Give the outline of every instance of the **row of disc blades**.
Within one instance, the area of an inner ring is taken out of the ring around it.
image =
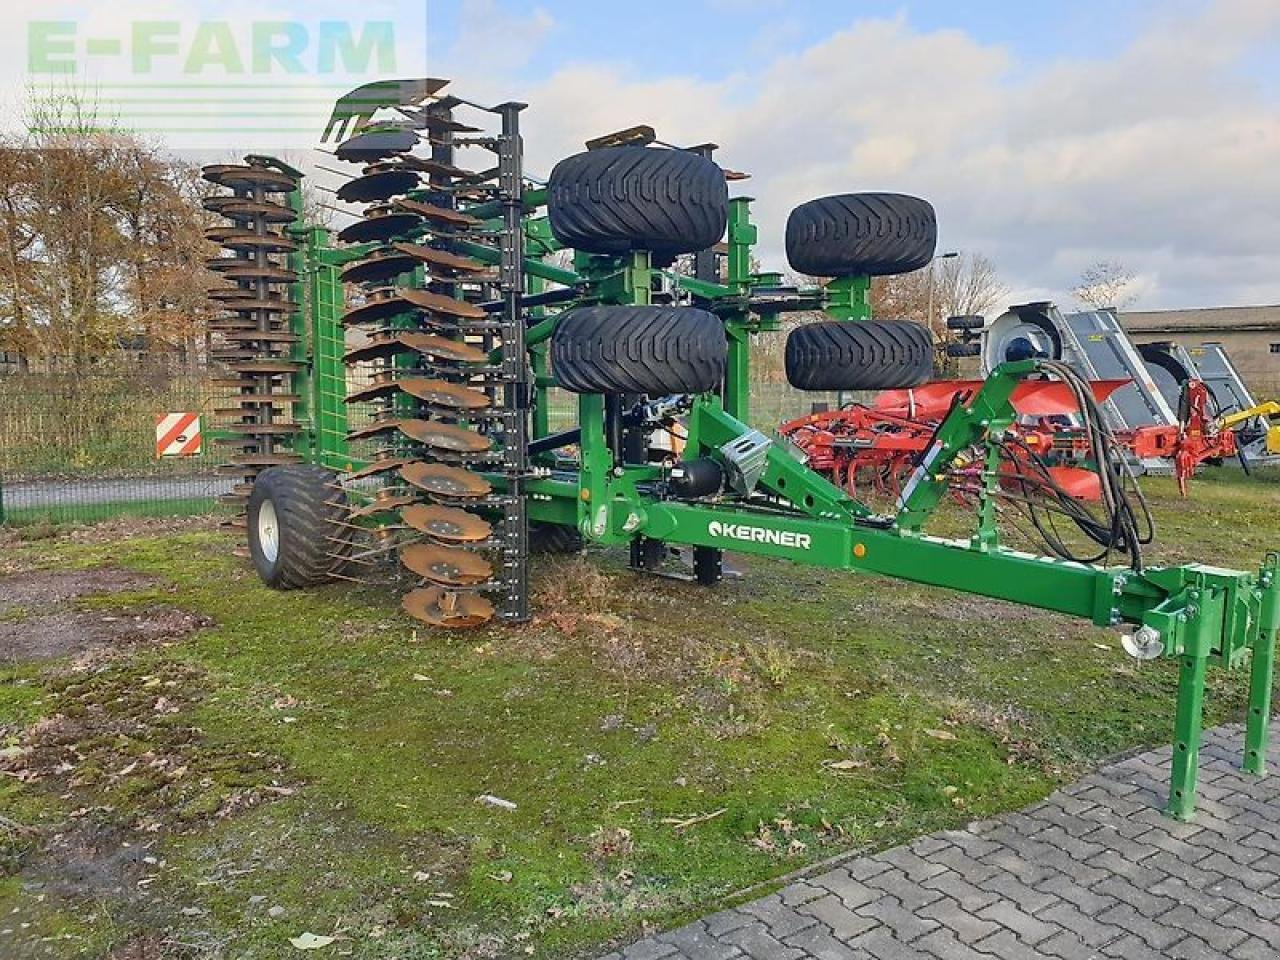
[[[292,376],[301,365],[294,358],[295,335],[289,321],[296,308],[290,293],[298,279],[287,258],[298,244],[284,232],[298,217],[287,200],[298,187],[296,178],[274,167],[250,160],[243,165],[219,164],[203,168],[204,179],[225,191],[205,198],[204,207],[228,222],[205,231],[207,238],[224,247],[224,254],[206,263],[223,281],[208,292],[221,311],[209,326],[217,338],[210,357],[229,370],[229,376],[214,383],[226,391],[226,400],[214,410],[219,435],[215,442],[230,447],[230,458],[218,471],[239,480],[221,501],[242,508],[232,524],[243,525],[243,510],[255,476],[270,466],[301,462],[293,450],[293,441],[300,428],[291,418],[296,397],[292,392]]]
[[[495,277],[483,263],[450,249],[463,236],[476,239],[481,222],[459,208],[488,195],[484,174],[470,173],[438,158],[426,159],[411,153],[423,137],[476,131],[446,117],[432,116],[425,129],[385,126],[366,130],[337,148],[337,157],[361,165],[361,172],[337,192],[342,201],[363,205],[363,216],[338,233],[341,242],[366,245],[365,255],[345,268],[348,383],[355,383],[346,400],[371,413],[349,432],[349,441],[373,444],[372,462],[347,478],[357,488],[376,477],[376,492],[352,516],[401,528],[400,562],[421,584],[402,599],[405,611],[436,627],[468,627],[488,622],[496,613],[489,594],[501,588],[501,528],[489,520],[501,502],[483,473],[502,459],[501,434],[497,429],[502,367],[492,359],[501,326],[477,301]]]

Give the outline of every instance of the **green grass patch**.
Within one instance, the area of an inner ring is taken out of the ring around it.
[[[78,787],[8,784],[0,804],[109,805],[118,819],[161,821],[149,907],[106,899],[96,912],[0,884],[0,910],[33,911],[45,930],[70,917],[78,924],[69,943],[124,943],[160,930],[175,943],[217,943],[228,956],[284,956],[290,935],[337,932],[354,958],[590,955],[608,940],[712,910],[741,891],[844,851],[881,848],[925,832],[1024,806],[1116,752],[1164,742],[1171,736],[1176,674],[1169,663],[1135,664],[1122,654],[1114,632],[1026,608],[873,577],[832,573],[763,560],[737,561],[745,576],[712,590],[630,575],[617,552],[539,564],[535,623],[518,630],[435,633],[397,613],[394,590],[337,586],[305,593],[267,592],[220,532],[85,543],[58,537],[23,545],[19,557],[48,567],[123,566],[162,578],[164,587],[79,601],[80,608],[105,612],[162,601],[213,618],[216,625],[169,647],[151,649],[68,681],[60,667],[14,668],[0,682],[0,714],[12,744],[40,717],[101,709],[114,723],[148,715],[161,695],[179,711],[85,750],[91,781]],[[1261,480],[1197,480],[1191,500],[1178,499],[1171,480],[1149,482],[1163,538],[1153,556],[1253,566],[1277,538],[1273,490]],[[1245,677],[1213,673],[1209,721],[1240,716]],[[178,779],[119,772],[148,752],[188,767]],[[481,801],[488,794],[515,803],[513,811]],[[196,730],[190,743],[169,733]]]

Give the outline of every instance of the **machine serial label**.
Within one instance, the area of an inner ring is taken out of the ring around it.
[[[802,550],[811,549],[811,535],[741,524],[723,523],[719,521],[710,521],[707,529],[709,535],[740,541],[770,544]]]

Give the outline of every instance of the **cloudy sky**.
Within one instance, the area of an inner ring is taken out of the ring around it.
[[[40,13],[112,22],[128,16],[228,19],[393,15],[399,24],[397,73],[411,77],[415,68],[454,79],[456,92],[479,100],[525,100],[529,171],[540,174],[590,136],[649,122],[670,143],[718,142],[722,164],[754,175],[737,189],[755,197],[765,265],[781,268],[782,225],[794,204],[827,193],[887,188],[928,197],[939,211],[941,248],[980,251],[994,260],[1017,299],[1064,299],[1084,267],[1101,259],[1118,260],[1137,274],[1138,306],[1155,308],[1280,303],[1280,0],[967,0],[789,0],[648,0],[640,6],[591,0],[431,0],[427,3],[335,0],[119,0],[112,4],[45,0]],[[321,127],[329,91],[315,89],[289,94],[302,128]],[[1,23],[0,64],[20,64],[19,25]],[[229,152],[260,145],[232,130],[205,145]],[[0,20],[31,15],[7,4]],[[282,98],[268,83],[257,96]]]

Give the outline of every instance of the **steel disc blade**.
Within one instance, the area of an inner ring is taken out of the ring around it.
[[[484,598],[473,593],[463,593],[445,590],[439,587],[430,587],[412,591],[403,598],[402,607],[408,614],[431,625],[446,628],[466,628],[479,626],[491,620],[495,612],[492,604]]]
[[[484,309],[474,304],[453,297],[418,289],[409,288],[400,290],[401,297],[423,310],[466,319],[485,319],[488,315]]]
[[[353,441],[377,436],[387,433],[397,431],[401,428],[403,421],[396,419],[376,421],[370,424],[351,430],[347,433],[347,441]]]
[[[337,192],[337,198],[345,202],[356,202],[365,203],[388,200],[406,193],[418,187],[420,183],[420,176],[411,170],[394,168],[376,171],[354,179],[343,185]]]
[[[205,180],[232,189],[259,187],[268,192],[291,192],[298,188],[298,182],[292,177],[282,172],[261,167],[226,164],[216,164],[204,167],[201,172]]]
[[[335,149],[335,154],[341,161],[366,164],[388,159],[412,151],[418,142],[417,134],[412,129],[404,127],[385,127],[368,129],[345,141]]]
[[[379,215],[356,221],[345,228],[338,234],[338,239],[345,243],[358,243],[378,241],[384,242],[407,234],[421,223],[421,218],[412,213],[400,212]]]
[[[384,284],[405,273],[416,268],[416,261],[411,257],[388,248],[380,248],[372,253],[365,259],[347,266],[340,275],[345,283]]]
[[[383,513],[408,507],[415,502],[414,497],[406,495],[393,495],[389,496],[380,496],[364,506],[351,510],[349,516],[353,520],[365,519]]]
[[[290,252],[298,249],[298,244],[293,240],[277,235],[261,235],[232,228],[214,228],[205,232],[208,239],[228,249],[237,250],[263,250],[269,252]]]
[[[291,207],[268,201],[259,201],[233,195],[215,195],[204,199],[203,204],[204,208],[234,221],[248,223],[260,220],[269,224],[288,224],[296,221],[298,215]]]
[[[400,475],[406,482],[433,495],[457,499],[480,499],[488,496],[492,491],[492,486],[484,477],[464,469],[435,463],[415,462],[400,468]]]
[[[354,481],[368,478],[399,470],[403,467],[416,462],[412,459],[399,457],[385,457],[374,461],[365,467],[347,474],[347,479]]]
[[[272,284],[289,284],[297,282],[298,277],[297,272],[272,264],[257,265],[242,259],[239,263],[227,264],[217,269],[228,279],[251,281],[260,280]]]
[[[429,222],[443,224],[451,227],[464,228],[479,226],[483,221],[469,215],[453,209],[434,205],[415,200],[401,199],[394,203],[394,209],[415,215]]]
[[[486,267],[481,261],[418,244],[404,243],[395,243],[394,249],[432,267],[448,272],[466,274],[475,274],[482,273]]]
[[[485,393],[437,379],[417,378],[407,378],[393,382],[393,386],[415,398],[431,405],[467,412],[484,410],[490,406],[491,400]]]
[[[419,576],[441,586],[475,586],[486,582],[492,578],[493,570],[489,562],[477,554],[468,550],[432,544],[413,544],[402,549],[400,553],[401,562],[408,569]]]
[[[491,440],[487,437],[468,429],[436,421],[412,419],[400,421],[398,425],[400,431],[410,438],[428,446],[457,453],[483,453],[489,451],[492,446]]]
[[[406,524],[436,540],[452,543],[478,543],[488,540],[492,534],[493,528],[490,523],[464,510],[436,505],[415,504],[402,510],[401,517]]]

